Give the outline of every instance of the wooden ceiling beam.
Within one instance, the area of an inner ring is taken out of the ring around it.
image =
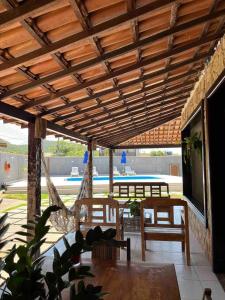
[[[49,111],[49,114],[62,112],[66,109],[72,107],[76,105],[83,104],[91,100],[96,100],[94,99],[99,98],[106,95],[131,86],[153,78],[174,70],[181,67],[193,62],[194,61],[190,59],[183,62],[155,72],[153,72],[140,78],[121,84],[117,87],[114,87],[87,97],[74,101],[71,102],[71,104],[61,106],[53,109]],[[136,94],[139,94],[139,91],[134,92],[127,95],[121,95],[115,99],[110,101],[112,101],[112,104],[117,98],[119,102],[120,100],[118,99],[124,100],[128,97],[130,97]],[[188,75],[193,75],[200,71],[199,67],[197,70],[190,70]],[[175,76],[167,81],[169,83],[174,81],[174,78],[180,79],[183,74],[177,76]],[[206,57],[208,55],[203,54],[194,60],[195,61],[198,61]],[[81,110],[75,112],[67,115],[71,117],[77,115]],[[152,88],[156,88],[162,85],[161,81],[159,84],[152,85]],[[61,113],[61,116],[56,118],[57,121],[65,119],[64,118]],[[91,108],[84,109],[86,113],[87,112],[93,109],[92,105]],[[44,113],[39,113],[42,117],[48,113],[42,112]],[[94,106],[97,108],[102,106],[99,104]],[[148,87],[141,89],[147,91]],[[22,106],[21,108],[26,109],[26,106]],[[111,102],[107,101],[108,105],[109,104]]]
[[[64,48],[72,44],[77,43],[81,43],[88,38],[93,37],[101,33],[104,33],[113,29],[118,28],[123,24],[127,22],[135,19],[149,12],[159,9],[164,6],[169,5],[177,0],[157,0],[124,14],[107,21],[99,24],[91,28],[88,32],[84,31],[81,32],[60,40],[48,46],[43,46],[41,49],[35,50],[29,53],[13,59],[6,63],[0,65],[0,71],[2,71],[12,67],[16,67],[27,62],[32,60],[36,58],[39,58],[47,54],[51,54]],[[0,25],[4,26],[8,25],[7,21],[9,21],[6,15],[6,18],[1,19]],[[45,0],[30,0],[30,1],[38,3],[38,2],[48,4],[45,2],[55,2],[56,0],[47,1]],[[30,6],[27,2],[26,8]],[[23,19],[27,16],[23,14]],[[17,11],[13,13],[18,13]]]
[[[187,44],[164,52],[159,54],[152,57],[136,63],[129,66],[102,76],[92,80],[85,82],[81,84],[64,90],[46,97],[42,97],[40,100],[36,99],[30,101],[24,108],[28,108],[37,105],[46,103],[59,97],[59,96],[78,91],[85,88],[102,82],[133,71],[137,69],[151,64],[166,58],[179,54],[188,50],[199,46],[217,39],[223,35],[223,32],[219,32],[219,33],[211,35]],[[0,99],[3,99],[15,95],[19,93],[24,92],[39,85],[68,75],[78,71],[79,67],[75,66],[73,67],[69,67],[65,70],[60,71],[51,75],[38,79],[34,82],[29,83],[6,92],[2,95]],[[85,62],[83,65],[87,64]]]
[[[184,104],[184,102],[180,104],[174,104],[163,110],[163,113],[159,113],[158,111],[147,116],[147,117],[143,112],[141,116],[135,116],[133,119],[134,123],[136,124],[135,126],[143,122],[151,122],[152,120],[159,119],[161,118],[163,114],[173,112],[177,110],[180,112]],[[95,137],[99,134],[102,137],[106,136],[114,132],[121,132],[121,129],[127,130],[129,131],[132,127],[133,125],[130,124],[130,116],[127,116],[127,119],[119,123],[120,127],[122,127],[119,129],[114,127],[117,125],[113,123],[111,127],[104,128],[94,132],[93,134],[91,133],[90,133],[85,134],[89,137]],[[127,127],[128,125],[128,129]]]
[[[51,44],[51,42],[45,33],[41,31],[41,30],[37,25],[33,19],[29,17],[30,18],[22,19],[20,23],[32,36],[39,44],[40,46],[47,45]],[[18,71],[24,75],[30,80],[33,82],[39,79],[39,76],[31,72],[30,69],[24,66],[22,66],[17,68]],[[64,69],[67,68],[69,64],[61,53],[57,52],[58,53],[54,53],[50,56]],[[17,2],[18,1],[10,0],[4,0],[4,2],[5,6],[9,9],[14,9],[22,5]],[[41,85],[48,93],[49,94],[54,94],[56,91],[48,83],[44,83]],[[17,96],[12,96],[17,100],[22,101],[22,102],[25,106],[29,100],[30,99],[23,99],[24,97],[21,99]],[[64,103],[69,103],[69,99],[64,96],[59,97],[62,99]],[[79,85],[81,82],[77,80],[77,77],[73,76],[76,81]],[[3,60],[8,62],[8,59]],[[40,109],[42,110],[41,106]]]
[[[81,114],[90,112],[96,109],[113,104],[114,104],[123,100],[123,99],[127,99],[128,100],[132,97],[140,94],[146,91],[151,92],[151,90],[153,90],[157,88],[164,87],[164,85],[168,85],[168,84],[178,80],[183,79],[185,80],[187,76],[196,75],[198,71],[199,73],[199,69],[197,70],[190,70],[189,72],[183,73],[181,74],[168,79],[165,81],[150,85],[143,88],[139,91],[132,92],[128,94],[124,95],[121,95],[117,98],[112,100],[106,101],[103,103],[85,108],[80,110],[57,117],[52,121],[54,122],[58,122],[63,120],[70,119]],[[192,82],[190,81],[196,82],[194,81],[196,80],[192,79],[186,82]],[[155,95],[155,92],[152,93]],[[97,116],[97,114],[94,115]]]
[[[137,83],[150,79],[154,78],[166,73],[166,72],[170,72],[175,70],[179,68],[194,62],[194,61],[198,61],[204,59],[202,58],[208,57],[208,53],[206,54],[202,54],[197,57],[193,59],[189,59],[182,62],[178,63],[172,65],[167,68],[156,71],[135,80],[119,85],[119,88],[122,88],[129,87]],[[41,113],[40,116],[44,116],[49,114],[62,112],[64,110],[75,105],[82,104],[86,101],[89,101],[83,98],[72,102],[69,104],[60,106],[56,108],[51,109],[46,112]],[[109,89],[105,91],[98,93],[96,93],[93,97],[93,98],[102,96],[112,92],[115,91],[115,88],[111,89]]]
[[[145,100],[155,99],[157,97],[161,97],[162,95],[162,91],[159,91],[151,93],[146,93],[144,97],[141,94],[145,91],[143,90],[142,90],[138,93],[132,93],[132,96],[128,95],[127,101],[127,105],[134,105],[144,101]],[[96,106],[92,106],[90,110],[90,108],[81,110],[79,112],[75,112],[72,117],[89,112],[91,112],[91,119],[92,118],[96,118],[100,116],[105,112],[103,111],[96,113],[93,111],[104,106],[106,106],[120,102],[121,102],[121,98],[118,98],[114,100],[116,101],[110,101],[104,102],[100,105]],[[187,81],[186,84],[179,84],[171,87],[164,90],[163,94],[166,96],[166,92],[167,93],[172,92],[177,93],[174,95],[180,95],[183,91],[184,90],[180,90],[178,94],[177,89],[186,89],[194,84],[194,81]],[[90,119],[89,115],[85,116],[76,120],[68,121],[66,122],[66,126],[70,126],[79,122],[79,123],[87,120]],[[110,109],[109,107],[108,112],[112,113],[124,107],[124,104],[116,106]],[[140,95],[138,99],[133,99],[129,100],[129,98],[133,97],[135,95]],[[164,99],[171,98],[171,94],[166,97],[164,97]],[[70,119],[72,115],[69,115],[68,118],[64,117],[64,119]],[[53,120],[53,122],[57,122],[57,118],[56,120]]]
[[[151,113],[151,117],[152,116],[160,114],[160,108],[161,110],[163,109],[162,107],[158,106],[158,108],[156,105],[156,108],[151,110],[146,114],[145,115],[145,110],[142,110],[140,109],[136,111],[136,114],[124,115],[126,116],[119,118],[121,117],[116,118],[115,116],[115,120],[112,120],[108,122],[104,122],[104,124],[100,124],[86,129],[85,127],[83,131],[77,131],[82,134],[85,132],[89,132],[97,128],[101,127],[103,132],[107,128],[109,129],[110,127],[105,127],[109,124],[110,124],[112,128],[116,126],[123,125],[121,124],[129,123],[131,118],[132,118],[133,121],[137,119],[143,119],[148,118]],[[176,104],[178,108],[179,107],[183,107],[184,103],[185,105],[185,99],[184,101],[180,100],[176,101],[171,101],[170,103],[166,103],[168,104],[168,107],[163,108],[165,109],[170,109],[171,107],[176,108]],[[176,103],[173,105],[171,104]]]
[[[33,13],[37,13],[40,10],[47,9],[53,7],[54,7],[55,4],[60,2],[62,0],[47,0],[49,1],[43,0],[28,0],[30,1],[26,1],[18,7],[8,11],[1,13],[0,24],[0,29],[6,28],[6,27],[11,25],[14,23],[22,21],[24,18],[32,16]]]
[[[114,135],[120,135],[120,136],[128,134],[129,135],[132,130],[135,129],[135,130],[146,123],[147,124],[149,125],[150,123],[158,121],[162,119],[163,119],[164,115],[163,114],[159,116],[153,116],[155,117],[150,120],[152,121],[147,121],[146,118],[144,118],[134,119],[132,124],[130,120],[129,119],[125,125],[125,123],[120,125],[120,128],[116,129],[113,130],[110,126],[110,128],[106,130],[107,129],[104,130],[105,134],[103,135],[100,133],[88,134],[88,138],[89,137],[97,139],[101,138],[104,139],[108,137],[112,140]],[[167,117],[171,115],[174,115],[174,113],[179,113],[179,115],[180,115],[182,107],[180,108],[174,108],[176,109],[166,111],[165,117]],[[129,128],[129,129],[127,128],[128,126]]]
[[[161,117],[160,121],[157,120],[151,123],[146,124],[148,125],[142,123],[142,126],[137,127],[133,130],[128,133],[121,132],[111,135],[113,134],[111,134],[106,137],[100,138],[96,140],[99,142],[103,142],[110,145],[111,146],[117,144],[118,144],[144,132],[152,129],[161,125],[162,124],[167,122],[179,116],[180,115],[180,111],[179,113],[174,112],[170,114],[168,114],[165,116]]]
[[[133,122],[138,123],[145,122],[153,121],[156,119],[160,119],[162,115],[164,113],[173,112],[177,109],[180,111],[184,104],[185,103],[182,103],[178,104],[173,104],[164,109],[162,114],[159,109],[146,116],[144,112],[140,112],[133,117]],[[124,130],[125,128],[127,131],[127,126],[129,125],[128,130],[131,126],[130,121],[131,118],[132,117],[128,116],[124,118],[119,122],[118,120],[115,125],[114,123],[110,124],[110,126],[101,126],[105,129],[104,130],[100,129],[96,130],[92,133],[93,132],[89,132],[86,134],[88,137],[93,135],[99,134],[103,137],[109,134],[107,133],[110,132],[120,132],[121,128]],[[122,127],[118,128],[115,126],[119,126],[118,125]]]
[[[164,123],[169,121],[175,118],[179,113],[176,114],[172,113],[166,116],[165,116],[159,120],[157,120],[147,125],[143,125],[128,133],[121,133],[114,136],[109,137],[104,139],[104,142],[112,145],[119,144],[124,141],[126,141],[132,138],[145,132],[153,129],[163,124]],[[100,139],[99,141],[101,141]]]
[[[173,102],[176,102],[180,100],[186,101],[186,97],[184,95],[178,94],[176,93],[175,95],[168,97],[168,101],[167,99],[157,99],[152,101],[148,101],[146,105],[143,104],[143,102],[139,105],[133,106],[129,105],[129,111],[125,110],[124,111],[120,111],[117,113],[111,113],[111,117],[103,117],[102,119],[98,119],[97,122],[102,126],[111,123],[112,121],[111,119],[113,118],[118,121],[118,120],[123,119],[123,116],[129,113],[132,113],[132,115],[135,115],[135,112],[141,110],[141,112],[145,112],[146,111],[147,113],[162,106],[161,101],[165,102],[162,104],[167,105]],[[100,126],[92,123],[95,122],[94,117],[91,123],[74,127],[75,130],[81,129],[80,132],[84,132],[87,130],[93,129]],[[80,123],[78,119],[77,121],[78,125]],[[190,92],[193,89],[189,89]],[[67,128],[67,123],[66,126]]]

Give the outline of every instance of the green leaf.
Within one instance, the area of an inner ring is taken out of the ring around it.
[[[23,231],[19,231],[14,234],[17,234],[23,236],[29,237],[33,237],[33,235],[31,233]]]
[[[27,240],[25,240],[20,238],[16,238],[13,240],[17,240],[23,243],[28,244]]]
[[[84,238],[82,232],[79,230],[77,230],[75,236],[76,242],[83,242]]]
[[[40,257],[36,259],[33,263],[33,266],[36,267],[41,267],[44,262],[45,258],[44,256],[40,256]]]
[[[9,224],[8,224],[4,226],[0,229],[0,237],[2,237],[7,231],[9,227]]]
[[[33,224],[31,225],[22,225],[21,227],[25,229],[32,230],[34,230],[35,226]]]
[[[47,239],[43,239],[34,244],[30,247],[30,255],[33,257],[40,249],[42,245],[46,240]]]
[[[8,213],[5,213],[4,215],[0,217],[0,226],[4,225],[5,222],[8,216]]]
[[[1,249],[9,242],[7,241],[4,241],[0,242],[0,249]]]
[[[64,246],[65,244],[66,249],[70,249],[70,245],[67,239],[63,236]]]

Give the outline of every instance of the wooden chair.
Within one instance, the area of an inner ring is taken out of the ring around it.
[[[179,199],[159,198],[148,198],[148,199],[141,201],[141,229],[142,251],[142,260],[145,260],[146,240],[171,241],[180,241],[182,245],[182,251],[186,251],[186,259],[187,265],[190,265],[190,254],[189,235],[188,212],[187,202],[183,200]],[[184,221],[181,217],[180,223],[177,224],[174,219],[174,208],[178,206],[183,208],[184,216]],[[154,211],[152,223],[145,222],[144,214],[146,209],[150,209]],[[169,213],[168,219],[164,220],[157,217],[157,212],[161,212],[166,209]]]
[[[212,292],[210,288],[205,288],[202,300],[212,300],[212,296],[211,298]]]
[[[115,228],[117,233],[116,238],[118,240],[121,238],[122,234],[121,224],[119,212],[119,204],[116,200],[108,198],[83,198],[85,199],[76,200],[75,205],[75,226],[76,230],[80,230],[85,233],[91,228],[97,226],[101,226],[103,230],[109,228]],[[83,212],[81,211],[84,207]]]

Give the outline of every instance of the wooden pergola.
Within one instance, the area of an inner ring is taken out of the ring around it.
[[[36,179],[40,177],[40,138],[35,137],[34,123],[36,119],[45,121],[47,132],[87,144],[91,152],[93,143],[112,149],[148,131],[178,118],[205,64],[214,52],[215,45],[225,32],[225,2],[221,0],[103,0],[32,0],[28,1],[18,0],[1,0],[0,8],[0,116],[6,122],[14,122],[29,128],[29,159],[28,167],[30,192],[28,201],[36,199],[35,207],[28,208],[32,215],[38,210],[39,184]]]

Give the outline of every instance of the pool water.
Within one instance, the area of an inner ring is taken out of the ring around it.
[[[130,181],[141,180],[160,180],[161,178],[160,176],[142,175],[136,175],[134,176],[114,176],[114,180]],[[95,181],[107,181],[109,180],[109,176],[94,176],[93,179]],[[67,181],[75,181],[77,182],[82,181],[83,177],[69,177],[64,179]]]

